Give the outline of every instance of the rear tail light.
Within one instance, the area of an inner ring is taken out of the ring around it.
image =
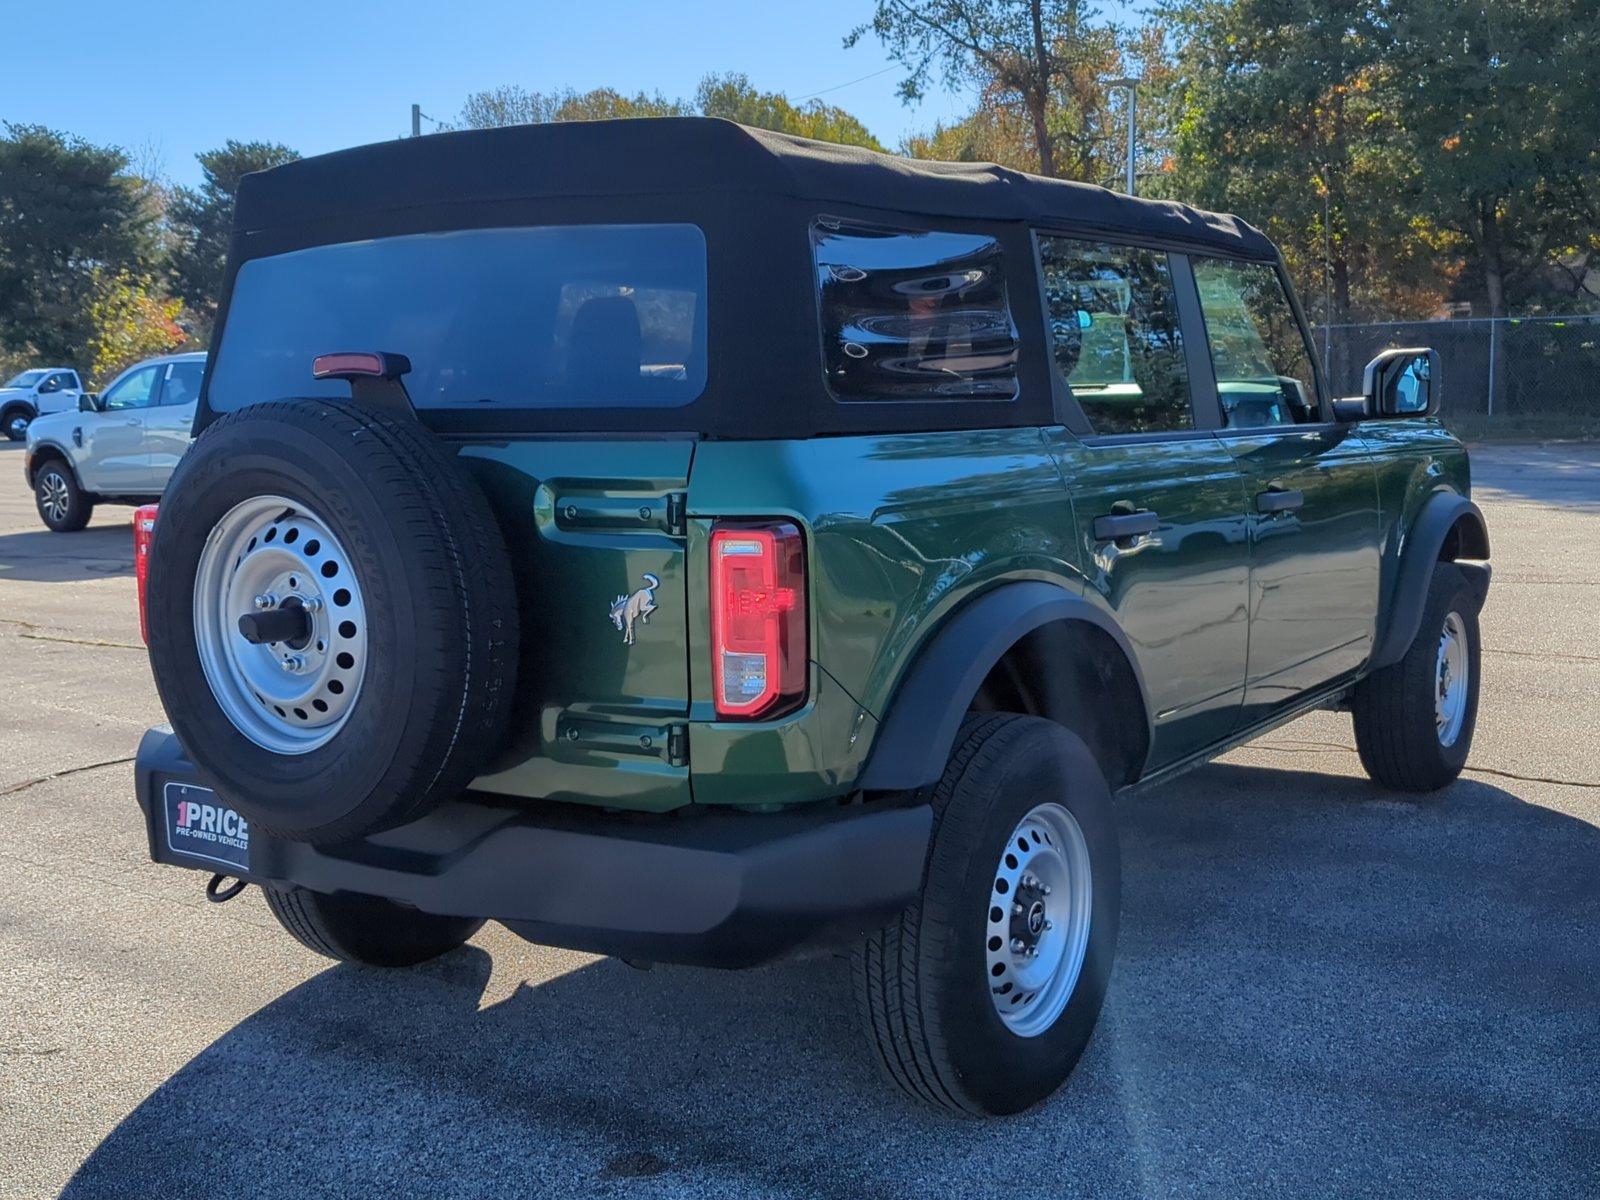
[[[135,570],[139,612],[141,639],[148,643],[147,588],[150,549],[158,508],[154,504],[137,508],[133,518],[133,528],[135,555]]]
[[[806,698],[808,665],[805,546],[799,527],[787,521],[754,523],[717,522],[711,536],[713,670],[716,714],[721,718],[750,719],[775,717],[798,707]]]

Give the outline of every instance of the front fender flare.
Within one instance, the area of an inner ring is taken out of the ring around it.
[[[986,676],[1012,646],[1031,632],[1058,621],[1084,621],[1107,633],[1119,646],[1131,667],[1142,698],[1148,698],[1143,678],[1126,635],[1110,616],[1082,597],[1044,581],[1017,581],[989,590],[961,607],[926,641],[902,676],[875,739],[868,761],[856,784],[863,790],[894,791],[915,789],[936,781],[943,772],[961,724]],[[1148,723],[1149,703],[1143,705]]]
[[[1467,498],[1452,492],[1440,492],[1428,500],[1413,523],[1401,547],[1398,575],[1387,622],[1383,627],[1368,668],[1375,670],[1396,663],[1405,655],[1418,631],[1433,573],[1450,532],[1463,517],[1475,523],[1483,558],[1488,556],[1487,528],[1481,510]],[[1486,563],[1464,568],[1481,604],[1489,583],[1489,568]]]

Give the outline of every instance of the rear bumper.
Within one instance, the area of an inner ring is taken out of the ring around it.
[[[165,727],[147,732],[138,752],[135,784],[154,861],[266,883],[294,884],[322,892],[346,891],[381,896],[432,913],[490,918],[539,943],[631,958],[725,967],[754,966],[805,947],[841,943],[884,924],[914,898],[921,884],[931,824],[929,806],[838,806],[772,815],[720,812],[679,816],[604,814],[555,805],[512,805],[466,797],[404,827],[349,844],[316,847],[249,831],[244,850],[217,848],[215,857],[172,845],[167,812],[168,800],[203,786],[174,735]]]

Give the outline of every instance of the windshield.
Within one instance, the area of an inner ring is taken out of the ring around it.
[[[5,386],[10,387],[30,387],[37,383],[47,374],[47,370],[37,369],[22,372],[10,380]]]
[[[706,378],[706,246],[698,226],[676,224],[565,226],[432,233],[330,245],[251,260],[238,273],[209,391],[210,407],[218,411],[288,396],[347,396],[348,383],[311,379],[314,357],[343,350],[403,353],[413,365],[404,382],[417,408],[501,407],[662,406],[686,404],[702,393]]]

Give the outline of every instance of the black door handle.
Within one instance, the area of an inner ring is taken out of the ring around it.
[[[1272,514],[1297,510],[1304,505],[1304,492],[1283,488],[1277,485],[1273,485],[1256,495],[1256,504],[1258,511],[1264,514]]]
[[[1111,541],[1119,543],[1156,532],[1161,527],[1159,514],[1150,510],[1140,510],[1131,512],[1102,515],[1095,518],[1093,526],[1094,537],[1098,541]]]

